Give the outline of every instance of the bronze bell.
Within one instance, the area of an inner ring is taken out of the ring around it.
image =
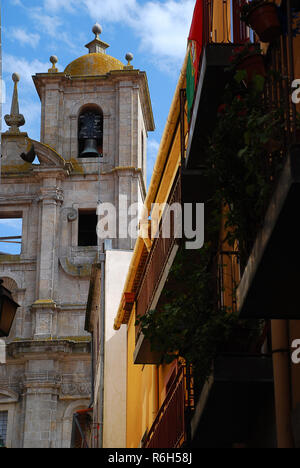
[[[97,140],[93,138],[89,138],[84,140],[84,148],[80,155],[80,157],[97,157],[101,156],[98,151],[97,148]]]
[[[20,156],[24,161],[32,164],[35,159],[36,155],[35,149],[33,144],[30,149],[27,153],[22,153]]]

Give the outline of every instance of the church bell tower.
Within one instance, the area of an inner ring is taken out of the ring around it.
[[[117,253],[131,253],[136,240],[125,234],[123,226],[127,223],[129,205],[143,203],[146,191],[146,147],[148,132],[154,130],[152,110],[146,74],[132,66],[133,55],[126,54],[126,65],[106,53],[109,45],[101,40],[101,27],[97,24],[93,27],[94,39],[86,45],[88,53],[74,60],[60,73],[57,67],[58,58],[51,55],[49,72],[34,74],[33,81],[41,101],[41,141],[36,141],[20,130],[25,120],[19,109],[18,82],[23,77],[13,74],[15,86],[11,114],[5,117],[9,129],[2,134],[2,171],[0,189],[0,219],[19,218],[22,222],[21,252],[17,255],[0,254],[0,276],[20,306],[11,334],[6,343],[7,357],[5,364],[0,364],[0,414],[6,422],[6,445],[15,448],[57,448],[70,446],[73,413],[88,408],[91,402],[91,381],[90,336],[85,330],[84,324],[92,266],[104,248],[96,233],[98,203],[108,203],[114,206],[117,214],[116,235],[111,239],[110,248],[116,265]],[[110,284],[113,297],[117,286]]]

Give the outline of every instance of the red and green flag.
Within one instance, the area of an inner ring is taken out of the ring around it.
[[[186,79],[187,83],[186,84],[187,101],[188,111],[188,121],[190,122],[192,113],[192,109],[196,90],[197,86],[198,78],[199,62],[202,50],[203,42],[203,0],[196,0],[191,27],[188,39],[190,45],[190,49],[187,66]]]

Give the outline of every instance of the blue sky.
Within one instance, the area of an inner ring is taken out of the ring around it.
[[[11,78],[12,72],[18,72],[21,76],[19,88],[20,112],[24,115],[26,123],[22,130],[27,132],[31,138],[39,140],[40,124],[40,102],[34,87],[31,76],[38,72],[46,72],[51,65],[49,61],[50,55],[57,55],[59,60],[58,65],[59,71],[63,71],[68,63],[87,52],[85,46],[94,36],[91,30],[96,21],[100,23],[103,29],[101,38],[110,45],[107,53],[126,63],[124,56],[131,51],[134,55],[133,66],[147,72],[156,128],[155,132],[149,134],[148,145],[148,181],[149,181],[160,141],[186,50],[187,38],[196,0],[2,0],[2,35],[3,77],[6,87],[6,101],[3,106],[3,115],[9,112],[13,84]],[[0,235],[12,235],[4,233],[0,221]],[[5,132],[6,126],[3,120],[2,127]],[[0,243],[0,252],[3,249]]]

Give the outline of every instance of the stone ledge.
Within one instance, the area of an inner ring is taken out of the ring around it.
[[[27,354],[46,354],[46,353],[58,355],[59,354],[83,354],[90,353],[91,341],[88,337],[85,339],[75,337],[74,339],[63,339],[29,340],[16,340],[7,344],[7,358],[18,358]]]

